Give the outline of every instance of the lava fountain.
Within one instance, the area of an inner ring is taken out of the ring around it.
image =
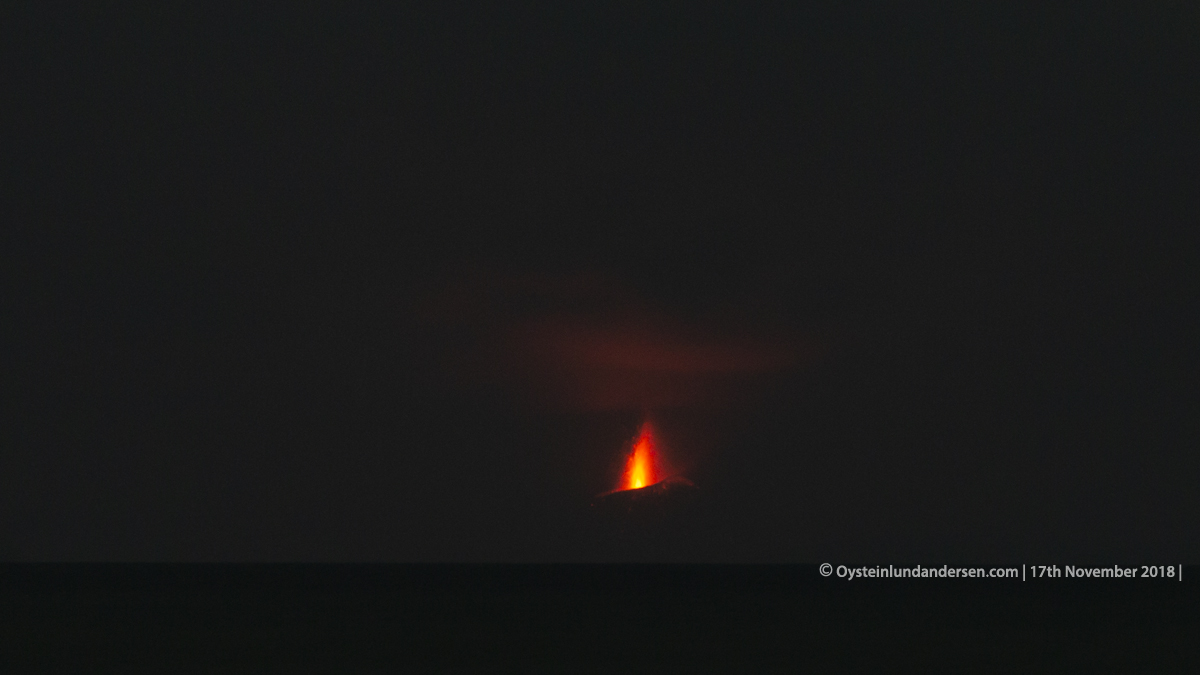
[[[627,461],[626,466],[617,491],[634,490],[644,488],[655,484],[663,480],[663,472],[660,464],[656,441],[654,435],[653,428],[647,420],[642,426]]]
[[[598,495],[592,503],[595,512],[618,531],[628,535],[630,531],[648,527],[652,530],[673,518],[694,499],[696,487],[690,480],[678,474],[661,453],[661,446],[655,427],[648,421],[644,421],[625,460],[625,467],[618,484],[614,490]]]

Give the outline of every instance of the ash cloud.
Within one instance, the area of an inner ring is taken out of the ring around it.
[[[809,368],[818,362],[826,350],[824,340],[793,327],[774,325],[728,302],[696,312],[673,311],[613,277],[592,271],[570,274],[520,274],[473,270],[443,281],[420,301],[417,311],[423,331],[435,337],[434,356],[447,382],[458,390],[499,396],[523,405],[546,409],[586,411],[727,406],[775,377]]]

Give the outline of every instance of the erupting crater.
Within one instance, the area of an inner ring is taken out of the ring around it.
[[[668,492],[678,492],[678,488],[688,488],[691,492],[696,486],[688,479],[669,470],[660,453],[659,444],[653,425],[648,421],[644,421],[634,440],[618,485],[614,490],[598,495],[598,503],[611,503],[615,502],[631,504],[640,501],[660,502]]]

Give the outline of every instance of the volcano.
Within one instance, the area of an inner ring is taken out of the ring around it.
[[[600,495],[592,501],[590,509],[600,551],[599,555],[618,561],[640,561],[660,559],[675,547],[686,544],[690,536],[694,538],[693,521],[700,491],[691,481],[681,476],[674,476],[643,488],[628,490],[619,490]]]
[[[697,488],[691,481],[681,475],[672,472],[662,457],[655,431],[650,422],[646,421],[642,425],[636,438],[632,443],[618,487],[611,491],[597,496],[592,505],[598,512],[629,515],[644,513],[651,519],[673,512],[682,504],[690,501]]]

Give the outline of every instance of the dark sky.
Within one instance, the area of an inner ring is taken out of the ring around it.
[[[856,6],[800,3],[752,11],[730,3],[435,3],[435,10],[170,7],[5,11],[5,98],[19,114],[5,132],[3,259],[3,420],[0,424],[0,558],[13,560],[684,561],[1180,563],[1199,559],[1195,295],[1186,290],[1195,254],[1183,236],[1199,216],[1200,14],[1178,2],[1135,11],[1077,7]],[[600,521],[589,502],[615,484],[622,454],[648,415],[662,431],[665,454],[697,484],[696,500],[651,531]]]

